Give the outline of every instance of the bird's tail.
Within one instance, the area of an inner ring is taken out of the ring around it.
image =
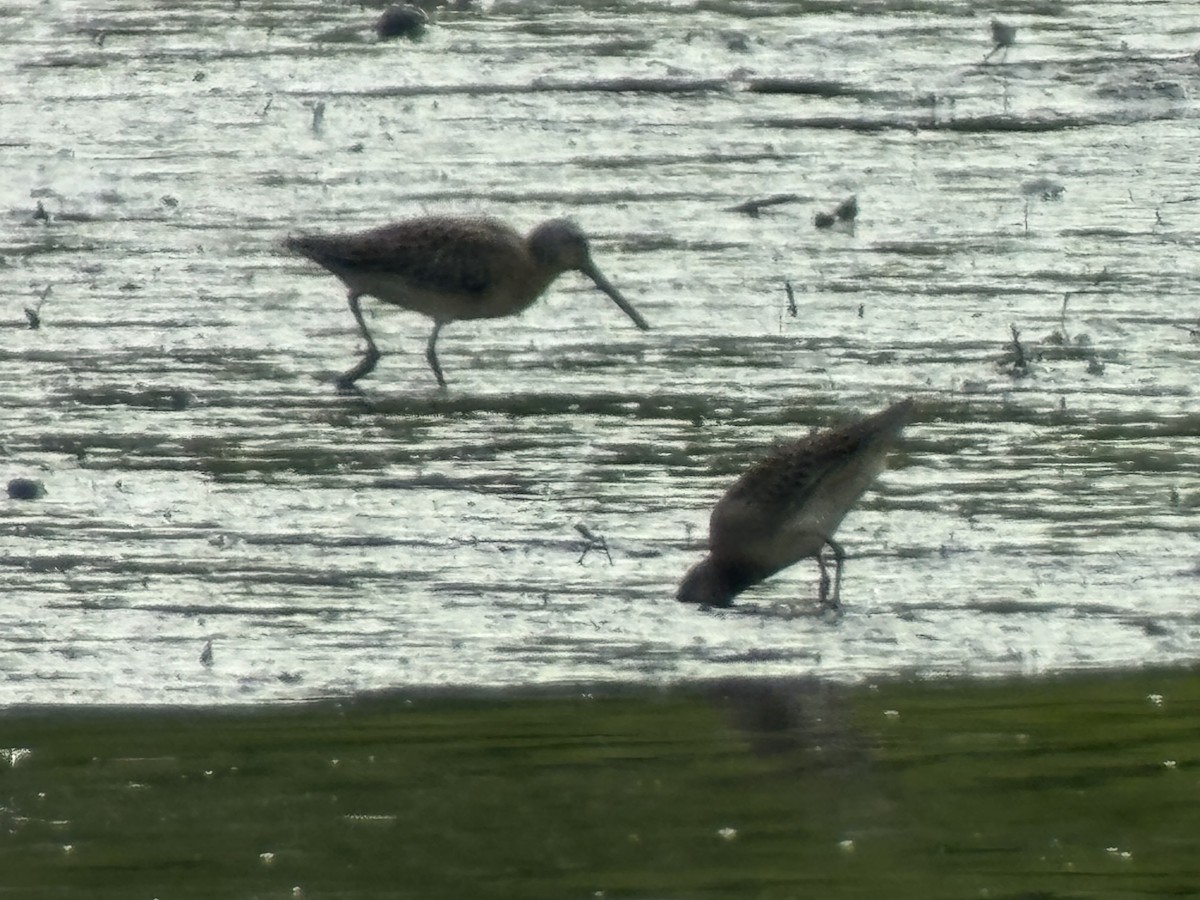
[[[860,421],[855,428],[866,441],[891,441],[909,423],[916,409],[916,401],[910,397],[897,402],[881,411]]]
[[[316,251],[316,243],[313,236],[300,234],[298,235],[290,235],[285,238],[283,242],[284,248],[292,252],[313,259]]]

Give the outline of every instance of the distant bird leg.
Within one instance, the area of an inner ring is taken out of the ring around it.
[[[356,380],[372,372],[382,355],[378,349],[366,325],[360,306],[361,293],[351,289],[348,295],[348,303],[361,332],[367,343],[367,351],[358,364],[337,379],[337,385],[340,390],[353,390]]]
[[[851,196],[839,204],[833,211],[828,213],[822,212],[817,213],[814,218],[814,224],[816,228],[821,230],[833,228],[835,225],[840,226],[839,230],[852,234],[854,230],[854,225],[859,209],[856,196]]]
[[[818,565],[820,578],[819,585],[818,601],[822,607],[829,607],[829,592],[831,583],[827,568],[827,564],[824,558],[823,554],[819,553],[816,558]]]
[[[436,351],[436,342],[441,329],[446,322],[438,319],[435,323],[427,345],[426,358],[431,367],[440,387],[445,389],[447,385],[440,366]]]
[[[832,599],[829,595],[830,580],[823,555],[818,553],[817,560],[820,571],[820,582],[819,601],[824,608],[831,609],[840,609],[840,588],[845,558],[845,551],[842,545],[828,536],[824,542],[832,551],[835,564]]]

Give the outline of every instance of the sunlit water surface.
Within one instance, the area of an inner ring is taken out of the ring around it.
[[[1194,300],[1200,209],[1195,190],[1199,22],[1188,4],[1050,3],[1004,13],[1020,27],[1018,44],[986,65],[988,14],[953,3],[496,3],[477,15],[443,15],[422,43],[375,43],[370,9],[336,4],[47,2],[0,9],[0,443],[0,475],[43,481],[42,500],[0,500],[0,703],[215,703],[307,698],[379,688],[811,674],[845,681],[898,673],[998,674],[1167,663],[1200,659],[1200,310]],[[568,275],[521,318],[448,326],[439,345],[450,388],[439,392],[424,361],[427,321],[368,300],[369,319],[387,355],[359,396],[339,395],[330,383],[362,350],[337,280],[279,247],[289,230],[354,229],[426,212],[489,213],[524,226],[569,214],[592,236],[595,259],[655,327],[643,334],[582,279]],[[890,469],[838,532],[849,553],[840,619],[816,613],[816,566],[800,565],[717,613],[678,605],[673,589],[702,551],[708,512],[729,481],[775,441],[872,411],[910,394],[922,407]],[[854,233],[816,231],[812,218],[855,193],[862,211]],[[729,207],[779,194],[796,198],[750,217]],[[1063,187],[1055,200],[1030,185],[1038,178]],[[589,550],[577,524],[608,542]],[[1014,327],[1029,365],[1015,365]]]

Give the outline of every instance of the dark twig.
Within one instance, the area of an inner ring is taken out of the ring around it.
[[[590,530],[587,526],[582,523],[577,523],[574,527],[584,538],[586,542],[577,563],[582,564],[588,553],[593,550],[600,550],[604,552],[610,565],[614,564],[606,541],[604,537],[596,534]]]
[[[1020,341],[1020,333],[1015,324],[1010,324],[1012,339],[1012,347],[1015,358],[1015,364],[1023,369],[1028,370],[1028,358],[1025,349]]]
[[[1012,338],[1008,350],[1000,362],[1000,366],[1012,377],[1016,378],[1029,376],[1030,372],[1030,358],[1020,339],[1020,331],[1013,323],[1010,327]]]
[[[1200,338],[1200,319],[1198,319],[1196,326],[1192,326],[1175,323],[1172,323],[1174,327],[1187,331],[1192,338]]]
[[[856,194],[843,201],[831,212],[818,212],[814,217],[814,225],[821,230],[832,228],[836,225],[840,226],[839,230],[845,231],[852,234],[859,209]]]
[[[52,291],[52,285],[48,285],[41,291],[38,303],[32,307],[28,306],[24,307],[24,312],[28,321],[29,327],[34,330],[39,329],[41,324],[40,310]]]
[[[769,207],[788,203],[797,202],[801,199],[799,195],[789,193],[785,194],[777,194],[763,199],[749,200],[731,207],[727,207],[726,211],[743,213],[752,217],[757,217],[762,209]]]

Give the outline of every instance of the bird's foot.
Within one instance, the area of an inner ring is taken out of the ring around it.
[[[369,374],[373,371],[382,355],[372,344],[357,365],[336,379],[335,384],[340,392],[355,392],[359,390],[355,384],[357,380]]]
[[[351,377],[353,373],[346,373],[334,379],[334,383],[336,388],[339,393],[348,394],[361,394],[362,390],[356,383],[357,377]]]
[[[843,616],[843,607],[838,599],[827,599],[823,598],[818,607],[818,612],[821,617],[834,622]]]

